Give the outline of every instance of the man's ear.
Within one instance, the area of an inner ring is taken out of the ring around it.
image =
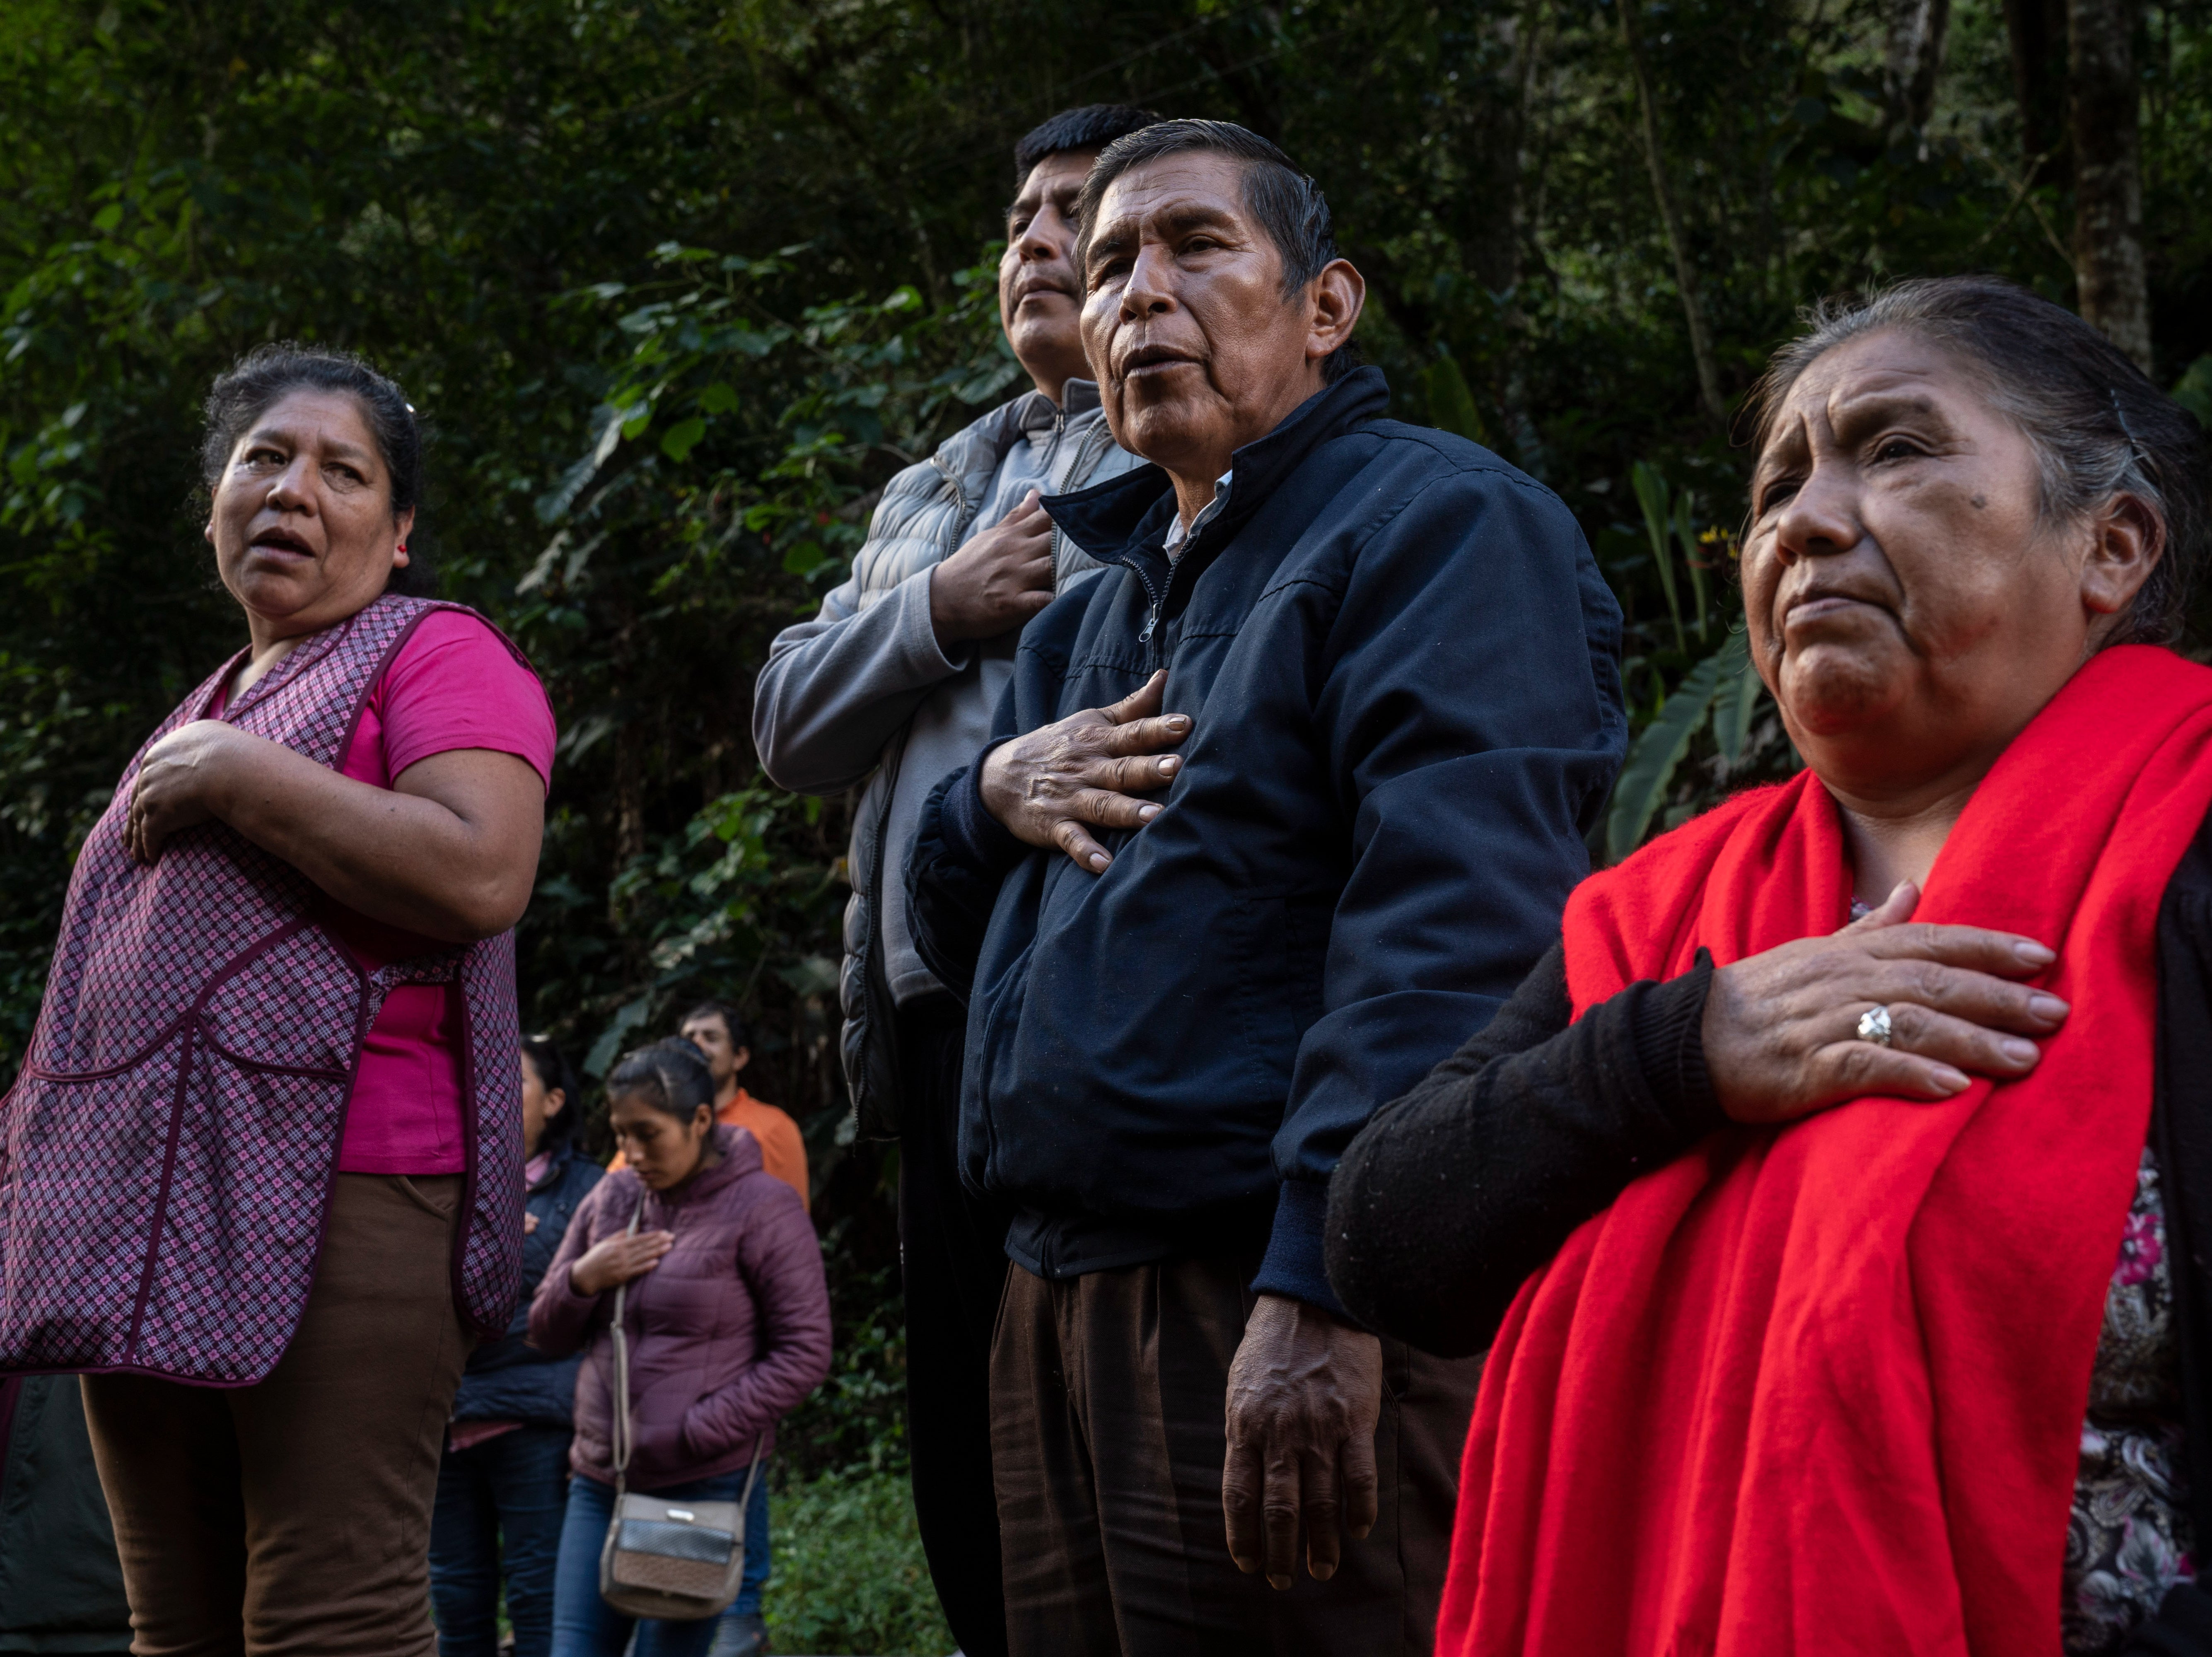
[[[1322,361],[1350,340],[1364,307],[1365,288],[1364,277],[1349,261],[1338,258],[1322,269],[1310,287],[1310,319],[1305,355],[1310,361]]]
[[[545,1092],[542,1108],[544,1115],[549,1119],[559,1114],[565,1106],[566,1101],[565,1090],[556,1087]]]
[[[734,1050],[732,1060],[732,1071],[744,1070],[750,1062],[750,1050],[748,1047],[738,1047]]]

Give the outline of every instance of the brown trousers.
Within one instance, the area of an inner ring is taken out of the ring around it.
[[[1325,1583],[1300,1570],[1286,1592],[1238,1570],[1228,1553],[1222,1503],[1226,1378],[1251,1307],[1255,1258],[1179,1260],[1049,1281],[1012,1266],[992,1350],[993,1456],[1012,1657],[1429,1657],[1447,1563],[1459,1464],[1481,1361],[1443,1362],[1384,1340],[1384,1396],[1376,1442],[1381,1482],[1379,1520],[1365,1539],[1346,1542],[1340,1570]]]
[[[273,1373],[258,1386],[218,1390],[129,1375],[84,1377],[86,1418],[114,1526],[140,1657],[433,1657],[436,1648],[428,1610],[427,1548],[444,1429],[470,1340],[451,1295],[451,1248],[462,1176],[337,1175],[318,1273],[298,1330]]]

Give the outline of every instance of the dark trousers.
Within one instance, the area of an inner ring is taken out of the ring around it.
[[[507,1608],[514,1634],[514,1657],[548,1657],[550,1648],[554,1573],[566,1506],[571,1429],[526,1424],[459,1451],[447,1450],[441,1466],[430,1543],[429,1569],[441,1657],[496,1657],[500,1641],[496,1614],[504,1576]]]
[[[471,1341],[451,1295],[452,1240],[463,1176],[337,1175],[315,1279],[297,1331],[270,1376],[253,1387],[214,1389],[132,1375],[86,1375],[82,1383],[88,1426],[111,1514],[141,1657],[434,1657],[426,1558],[446,1422]]]
[[[1375,1446],[1381,1481],[1379,1519],[1367,1539],[1345,1541],[1341,1569],[1328,1582],[1315,1581],[1300,1564],[1293,1588],[1279,1591],[1238,1570],[1228,1553],[1222,1503],[1226,1378],[1251,1306],[1256,1257],[1175,1260],[1049,1282],[1016,1266],[1008,1279],[993,1355],[994,1460],[1003,1533],[1009,1640],[1014,1657],[1241,1657],[1243,1654],[1428,1657],[1447,1563],[1459,1464],[1481,1361],[1445,1362],[1384,1340],[1383,1399]]]
[[[992,1476],[989,1370],[992,1330],[1009,1266],[1003,1250],[1007,1219],[970,1197],[959,1181],[956,1144],[966,1015],[952,997],[939,992],[899,1007],[897,1019],[902,1102],[899,1219],[908,1352],[908,1417],[913,1489],[921,1538],[947,1621],[966,1657],[1002,1657],[1006,1650],[998,1516]]]

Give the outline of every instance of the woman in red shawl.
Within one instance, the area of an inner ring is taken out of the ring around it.
[[[1958,279],[1905,284],[1856,307],[1821,312],[1767,375],[1742,572],[1752,655],[1808,768],[1786,785],[1743,793],[1577,889],[1553,950],[1487,1028],[1354,1143],[1332,1190],[1329,1275],[1347,1305],[1377,1327],[1439,1352],[1491,1351],[1469,1435],[1439,1652],[1545,1655],[2212,1652],[2212,1600],[2192,1584],[2212,1484],[2212,672],[2167,651],[2205,532],[2203,463],[2195,425],[2097,332],[2008,284]]]

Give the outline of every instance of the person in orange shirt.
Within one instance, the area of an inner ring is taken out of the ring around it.
[[[756,1100],[737,1083],[736,1077],[750,1061],[745,1027],[736,1010],[722,1001],[707,1001],[695,1007],[683,1020],[678,1033],[704,1055],[716,1086],[715,1108],[718,1122],[750,1130],[761,1146],[765,1172],[791,1186],[805,1205],[811,1205],[807,1160],[803,1138],[794,1120],[779,1108]],[[611,1173],[626,1165],[619,1150],[608,1167]]]

